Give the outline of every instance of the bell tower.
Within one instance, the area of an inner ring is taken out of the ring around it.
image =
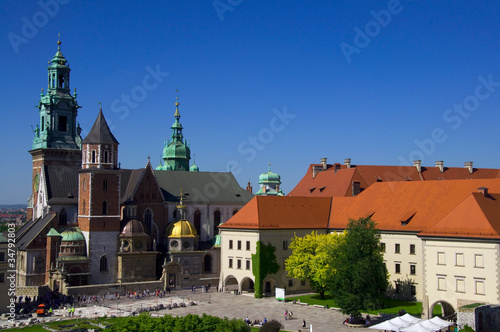
[[[32,180],[32,194],[28,200],[28,219],[41,217],[42,211],[47,210],[47,206],[42,206],[44,190],[40,185],[42,167],[58,166],[81,167],[81,129],[76,120],[79,107],[76,98],[76,88],[73,96],[70,91],[70,70],[68,62],[61,52],[61,41],[57,40],[58,48],[48,67],[48,87],[46,92],[42,89],[37,107],[39,116],[38,124],[33,128],[34,136],[30,152],[33,161]]]
[[[118,239],[120,232],[120,192],[121,172],[118,167],[118,142],[109,129],[101,108],[92,128],[82,143],[82,167],[79,172],[79,181],[78,224],[85,238],[87,245],[87,255],[90,259],[90,271],[92,275],[92,284],[115,283],[117,276],[117,261],[116,254],[119,250]]]

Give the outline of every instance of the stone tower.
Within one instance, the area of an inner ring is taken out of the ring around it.
[[[109,129],[101,109],[91,130],[82,143],[82,168],[79,173],[79,188],[78,223],[87,243],[87,255],[90,260],[90,270],[92,277],[91,284],[112,283],[116,281],[117,266],[116,257],[118,250],[118,238],[120,231],[120,178],[121,174],[118,168],[118,142]]]
[[[43,194],[40,190],[41,171],[43,166],[62,166],[79,167],[81,163],[81,139],[80,135],[81,129],[76,121],[79,106],[76,99],[76,90],[71,96],[70,87],[70,70],[67,61],[61,52],[61,42],[58,40],[58,50],[48,65],[48,88],[46,93],[42,90],[38,104],[39,122],[33,130],[34,136],[31,152],[33,162],[32,179],[32,194],[28,201],[28,219],[40,217],[45,214],[48,206],[42,199]]]

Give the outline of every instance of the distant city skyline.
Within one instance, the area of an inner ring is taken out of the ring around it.
[[[321,2],[291,1],[233,1],[221,0],[198,2],[175,1],[146,3],[126,0],[119,2],[48,0],[18,2],[9,0],[0,2],[2,75],[3,127],[0,135],[3,160],[0,166],[0,204],[24,204],[31,192],[31,147],[34,128],[39,120],[37,105],[41,88],[47,88],[47,62],[56,52],[59,32],[62,44],[61,49],[71,68],[71,91],[76,87],[80,109],[78,119],[85,137],[97,117],[100,101],[106,119],[119,143],[119,159],[122,168],[143,168],[150,156],[153,167],[158,166],[164,143],[170,136],[177,94],[184,136],[190,143],[192,158],[202,171],[232,171],[243,189],[249,179],[256,193],[259,174],[267,172],[269,162],[273,171],[281,175],[283,193],[288,194],[304,175],[310,163],[318,163],[323,156],[332,164],[351,157],[352,164],[387,165],[411,165],[414,159],[421,159],[423,166],[434,166],[435,161],[443,159],[445,166],[463,167],[464,162],[472,161],[477,168],[500,168],[500,156],[496,148],[499,138],[500,72],[497,59],[500,52],[500,4],[494,1],[428,2],[406,0]]]

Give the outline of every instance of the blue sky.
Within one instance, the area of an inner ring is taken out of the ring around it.
[[[37,105],[41,88],[47,87],[46,63],[57,52],[57,34],[61,32],[62,50],[71,68],[71,88],[77,88],[80,109],[78,120],[86,133],[95,121],[101,101],[106,118],[120,143],[119,159],[123,168],[142,168],[150,155],[153,166],[158,165],[165,138],[170,137],[177,87],[185,135],[201,171],[226,171],[230,167],[242,187],[250,179],[256,192],[259,173],[267,172],[268,162],[280,176],[285,193],[289,192],[306,172],[308,166],[327,156],[329,164],[351,158],[353,164],[393,165],[408,164],[420,158],[423,165],[434,165],[435,160],[445,160],[445,166],[463,167],[464,161],[473,161],[476,168],[500,168],[499,140],[500,68],[500,4],[496,1],[271,1],[228,0],[180,1],[94,1],[60,0],[23,1],[5,0],[0,2],[0,31],[2,123],[0,138],[2,161],[0,168],[0,203],[25,203],[31,189],[31,159],[32,125],[38,123]],[[156,81],[145,78],[156,71]]]

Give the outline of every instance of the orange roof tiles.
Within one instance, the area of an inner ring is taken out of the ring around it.
[[[467,168],[455,167],[444,167],[442,173],[438,167],[421,167],[420,174],[415,166],[387,166],[365,165],[352,165],[350,169],[345,165],[336,164],[332,165],[327,165],[327,169],[318,172],[313,179],[313,168],[321,168],[320,164],[311,164],[306,174],[291,192],[288,196],[324,197],[347,196],[353,196],[352,191],[352,182],[359,182],[361,191],[378,182],[411,181],[446,180],[469,179],[477,179],[500,178],[500,169],[480,169],[474,168],[471,174]]]
[[[371,215],[378,228],[384,231],[407,231],[425,234],[430,231],[442,234],[446,229],[449,234],[463,232],[464,225],[470,224],[469,229],[481,224],[483,234],[488,230],[494,236],[500,238],[500,233],[491,231],[498,227],[488,226],[485,223],[494,223],[500,216],[500,201],[482,199],[477,192],[479,187],[488,187],[490,192],[500,193],[500,179],[483,179],[479,180],[464,180],[407,182],[375,183],[357,197],[349,198],[333,198],[329,227],[335,229],[344,229],[349,218],[355,219]],[[463,203],[468,196],[474,197],[480,203],[475,209],[470,208],[473,202]],[[468,236],[479,236],[479,234],[469,232]],[[454,210],[458,211],[450,214]]]
[[[256,229],[306,229],[327,228],[331,204],[331,198],[312,198],[298,197],[276,196],[256,196],[237,213],[219,228]]]

